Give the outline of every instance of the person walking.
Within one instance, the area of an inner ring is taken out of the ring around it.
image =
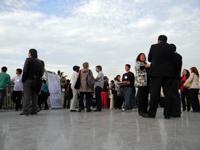
[[[24,96],[23,111],[20,115],[24,115],[28,116],[29,114],[34,115],[36,115],[38,111],[38,96],[41,89],[42,84],[42,80],[41,79],[44,73],[44,63],[43,61],[38,59],[38,57],[37,50],[33,49],[30,49],[28,54],[28,58],[26,60],[24,65],[22,79],[24,92]],[[30,101],[31,103],[31,108],[30,105]]]

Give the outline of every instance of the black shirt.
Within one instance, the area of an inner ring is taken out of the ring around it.
[[[122,87],[134,87],[135,79],[135,77],[133,73],[132,72],[128,72],[128,73],[123,74],[122,81],[129,81],[130,83],[129,85],[125,85]]]

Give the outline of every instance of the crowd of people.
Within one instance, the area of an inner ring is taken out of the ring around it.
[[[120,109],[125,112],[130,110],[137,109],[140,116],[147,118],[155,118],[156,116],[157,109],[160,103],[163,103],[165,119],[169,119],[172,117],[181,117],[181,112],[186,110],[196,112],[200,112],[200,106],[198,97],[199,91],[199,75],[197,67],[192,67],[189,72],[186,68],[182,70],[182,56],[176,52],[176,45],[167,43],[167,36],[161,34],[158,38],[158,43],[151,46],[147,59],[144,53],[140,53],[136,58],[135,75],[131,70],[131,64],[125,64],[125,72],[122,76],[118,74],[110,83],[108,77],[104,75],[102,66],[97,64],[96,68],[97,76],[94,77],[93,73],[89,66],[88,62],[83,63],[82,68],[78,66],[73,66],[73,73],[70,80],[68,80],[65,89],[65,100],[63,106],[65,108],[69,108],[71,112],[79,112],[83,111],[90,112],[92,111],[99,112],[106,108],[116,109]],[[14,83],[14,87],[12,95],[12,99],[16,104],[16,110],[22,109],[21,115],[27,115],[31,114],[34,115],[38,113],[38,107],[42,110],[42,104],[45,103],[45,109],[49,109],[47,101],[49,94],[47,82],[41,79],[44,73],[44,62],[38,58],[36,49],[30,49],[28,58],[26,59],[23,70],[18,68],[16,71],[16,76],[11,80],[9,75],[7,73],[7,68],[3,66],[0,75],[0,110],[2,106],[5,93],[6,86],[12,82]],[[22,92],[24,96],[23,108],[21,102]],[[162,92],[164,96],[164,100],[160,98]],[[182,103],[182,110],[181,107],[181,101]]]

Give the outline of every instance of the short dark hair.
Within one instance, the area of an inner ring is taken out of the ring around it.
[[[131,67],[131,65],[129,64],[124,65],[130,69]]]
[[[101,72],[102,70],[102,66],[99,65],[95,67],[98,68]]]
[[[117,75],[114,80],[116,81],[120,81],[117,79],[122,76],[118,75]]]
[[[7,67],[5,66],[4,65],[1,69],[2,72],[6,72],[7,71]]]
[[[159,35],[158,40],[163,42],[167,42],[167,36],[165,35]]]
[[[79,71],[80,67],[78,66],[74,66],[73,69],[73,71]]]
[[[38,58],[37,50],[35,49],[30,49],[29,51],[30,55],[34,58]]]
[[[171,47],[174,52],[176,52],[176,45],[174,44],[170,44]]]
[[[17,68],[16,70],[20,75],[22,73],[22,69],[21,68]]]

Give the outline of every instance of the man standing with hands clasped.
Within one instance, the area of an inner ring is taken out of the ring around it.
[[[136,108],[135,95],[134,96],[135,92],[135,88],[134,86],[135,78],[134,74],[130,71],[131,67],[131,65],[130,64],[126,64],[125,67],[125,71],[127,72],[123,74],[122,81],[120,84],[123,89],[123,95],[125,100],[123,109],[122,110],[122,111],[126,111],[132,109],[132,108]]]
[[[144,114],[143,117],[154,118],[156,117],[156,114],[160,97],[161,88],[162,86],[163,90],[166,100],[164,108],[164,115],[165,119],[169,119],[171,114],[171,102],[173,99],[173,95],[175,95],[176,94],[172,87],[173,85],[174,80],[176,77],[175,69],[174,68],[174,64],[172,60],[174,56],[174,52],[171,45],[167,43],[167,36],[161,34],[158,38],[158,43],[151,46],[150,51],[148,57],[148,61],[151,62],[150,71],[150,75],[151,79],[150,84],[150,104],[149,102],[150,107],[147,114]]]

